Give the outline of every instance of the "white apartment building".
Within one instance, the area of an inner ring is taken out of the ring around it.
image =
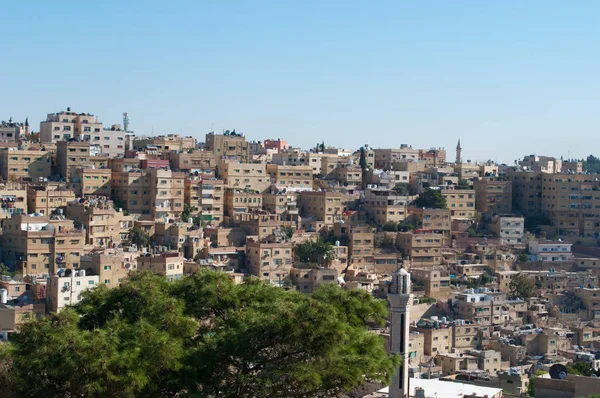
[[[69,270],[65,271],[59,271],[59,275],[54,275],[48,278],[47,287],[47,306],[49,311],[58,313],[62,309],[68,306],[78,303],[81,299],[81,295],[85,290],[93,288],[99,284],[100,277],[96,275],[92,276],[86,276],[84,270]],[[72,273],[68,276],[63,276],[70,271]]]
[[[530,260],[535,261],[551,262],[554,261],[573,261],[574,257],[571,251],[572,244],[568,242],[558,241],[529,241],[529,248]]]

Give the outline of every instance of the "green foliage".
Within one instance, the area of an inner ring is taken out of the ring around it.
[[[509,287],[510,291],[510,296],[514,298],[523,298],[523,299],[532,297],[536,295],[536,289],[534,280],[522,273],[520,273],[512,277]]]
[[[398,231],[403,232],[408,232],[417,229],[417,225],[414,220],[415,219],[409,218],[407,218],[399,223],[398,224]]]
[[[289,227],[283,227],[282,230],[286,236],[288,240],[292,238],[295,231],[295,228],[291,226],[287,226]]]
[[[395,240],[393,236],[388,234],[385,234],[381,235],[377,235],[374,240],[374,246],[378,248],[393,248],[395,245]]]
[[[424,192],[420,194],[416,201],[417,208],[418,207],[444,209],[447,207],[446,199],[439,190],[436,190],[427,188]]]
[[[364,147],[360,147],[360,152],[359,165],[363,172],[366,171],[367,167],[366,156]]]
[[[126,209],[125,202],[117,198],[113,198],[112,201],[113,205],[113,209],[116,211],[119,211],[119,209],[122,209],[124,215],[127,215],[128,213]]]
[[[181,214],[181,217],[182,221],[187,222],[187,221],[189,218],[193,218],[193,213],[198,210],[197,209],[196,207],[186,204],[184,204],[184,208]]]
[[[521,253],[517,256],[517,260],[522,263],[528,262],[529,260],[529,256],[525,253]]]
[[[485,236],[481,233],[476,231],[476,229],[472,226],[470,226],[466,231],[469,237],[482,237]]]
[[[333,245],[322,240],[316,241],[309,241],[299,244],[294,247],[294,256],[296,261],[306,263],[324,263],[328,264],[334,259],[335,255]]]
[[[438,301],[434,298],[432,297],[428,297],[427,296],[419,298],[419,304],[432,304],[437,302]]]
[[[131,243],[140,247],[148,247],[150,240],[150,236],[138,226],[134,226],[129,232],[129,235]]]
[[[586,172],[591,173],[599,174],[600,172],[600,159],[592,155],[589,155],[582,163],[582,170]]]
[[[382,227],[383,230],[386,231],[390,232],[397,231],[398,229],[398,225],[397,223],[392,221],[387,221]]]
[[[458,189],[471,189],[472,187],[468,180],[464,179],[460,179],[456,187]]]
[[[482,285],[486,285],[492,283],[493,281],[493,276],[491,275],[486,271],[484,271],[482,275],[481,275],[479,279],[480,279]]]
[[[534,397],[535,395],[535,380],[536,376],[539,376],[544,374],[547,373],[541,370],[539,370],[529,379],[527,392],[530,397]]]
[[[548,226],[552,224],[549,218],[545,216],[541,215],[543,216],[533,216],[525,217],[524,226],[526,229],[531,230],[538,229],[541,225]]]
[[[409,184],[405,183],[398,183],[391,189],[394,191],[395,191],[397,195],[406,196],[410,195],[410,191]]]
[[[314,397],[335,396],[351,390],[369,380],[387,383],[400,361],[399,357],[387,355],[382,337],[368,331],[369,325],[383,325],[387,317],[386,303],[361,290],[344,290],[328,284],[311,295],[280,289],[254,279],[237,286],[222,272],[202,271],[192,277],[173,282],[149,273],[134,274],[117,289],[100,287],[85,292],[81,303],[59,314],[26,323],[10,343],[0,347],[0,360],[9,366],[0,367],[3,389],[14,391],[16,396],[43,397],[168,397],[176,396],[205,397]]]
[[[570,374],[579,375],[588,377],[592,375],[593,374],[597,376],[599,372],[593,371],[595,370],[591,368],[589,363],[579,362],[574,362],[576,363],[569,364],[566,366],[567,370],[567,373]]]
[[[11,273],[9,269],[4,263],[0,263],[0,278],[2,278],[4,276],[13,276],[14,274],[15,273]]]

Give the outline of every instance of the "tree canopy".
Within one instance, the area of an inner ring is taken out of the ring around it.
[[[149,234],[144,231],[138,226],[134,226],[134,227],[130,229],[129,234],[130,240],[132,244],[137,245],[141,247],[148,247],[148,246],[150,242],[150,238]]]
[[[148,273],[135,273],[117,289],[102,286],[85,292],[80,303],[55,315],[25,323],[10,343],[1,346],[0,356],[4,365],[0,370],[3,387],[19,396],[42,397],[186,397],[315,397],[336,396],[353,389],[369,380],[388,382],[400,359],[387,354],[381,337],[368,331],[369,324],[383,325],[387,316],[385,303],[363,291],[342,289],[327,284],[311,295],[282,290],[254,279],[236,286],[225,273],[202,271],[198,275],[172,282]]]
[[[535,296],[536,292],[535,281],[522,273],[520,273],[512,277],[509,287],[510,291],[510,296],[514,298],[529,298]]]
[[[596,173],[596,174],[600,173],[600,158],[598,158],[592,155],[589,155],[582,163],[582,170],[591,173]]]
[[[416,205],[419,207],[431,208],[440,209],[445,209],[447,205],[446,199],[439,190],[427,188],[424,192],[420,194],[416,201]]]
[[[298,262],[309,263],[330,263],[335,257],[334,249],[332,244],[319,239],[318,241],[309,241],[299,244],[294,247],[294,257]]]

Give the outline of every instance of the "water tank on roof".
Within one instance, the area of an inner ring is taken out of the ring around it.
[[[8,293],[7,289],[2,288],[1,290],[0,288],[0,303],[3,304],[7,304],[8,298]]]
[[[78,271],[78,276],[85,277],[86,275],[86,271],[83,269],[82,269]]]

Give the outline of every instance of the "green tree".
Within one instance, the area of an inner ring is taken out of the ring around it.
[[[0,377],[5,391],[14,391],[16,396],[43,397],[170,397],[174,396],[207,397],[313,397],[336,396],[352,390],[368,380],[387,383],[400,361],[399,357],[387,355],[382,337],[368,331],[369,325],[383,325],[387,317],[386,303],[361,290],[343,290],[334,285],[327,285],[308,295],[271,286],[255,278],[236,286],[225,273],[204,270],[191,277],[168,283],[163,277],[145,273],[135,273],[117,289],[99,287],[85,292],[79,304],[60,313],[26,323],[11,343],[0,346],[0,360],[10,366],[0,366]]]
[[[286,226],[288,227],[283,227],[282,230],[288,240],[292,238],[295,231],[295,228],[291,226]]]
[[[12,274],[9,269],[4,263],[0,263],[0,278],[2,278],[4,276],[12,276]]]
[[[130,229],[129,234],[130,240],[132,244],[137,245],[140,247],[148,247],[150,240],[150,236],[138,226],[134,226],[134,227]]]
[[[398,225],[397,223],[392,221],[387,221],[382,227],[383,230],[388,232],[397,231],[398,229]]]
[[[518,261],[522,263],[528,262],[529,260],[529,256],[525,253],[520,253],[517,258]]]
[[[439,190],[429,189],[428,187],[424,192],[420,194],[416,201],[416,205],[419,207],[432,208],[441,209],[445,209],[447,204],[446,203],[446,199]]]
[[[582,170],[591,173],[599,174],[600,172],[600,159],[592,155],[589,155],[582,163]]]
[[[296,261],[306,263],[316,263],[323,264],[321,263],[329,264],[335,257],[334,249],[332,244],[319,239],[318,241],[309,241],[299,244],[294,247],[294,256]]]
[[[187,222],[188,219],[194,217],[194,212],[197,211],[197,208],[193,206],[186,204],[184,204],[184,208],[181,214],[181,217],[182,221]]]
[[[410,193],[409,185],[406,183],[398,183],[391,189],[396,192],[397,195],[406,196],[408,196]]]
[[[547,372],[541,371],[543,370],[539,370],[529,379],[527,392],[530,397],[534,397],[535,395],[535,378],[538,376],[545,374]]]
[[[360,147],[360,152],[359,165],[361,169],[363,190],[366,186],[366,178],[368,169],[367,164],[365,151],[364,147]]]
[[[512,278],[509,286],[510,292],[510,296],[514,298],[529,298],[535,296],[536,292],[535,282],[530,278],[523,273],[519,273]]]
[[[486,271],[485,270],[479,278],[481,285],[485,285],[484,286],[493,282],[493,276]]]
[[[459,189],[470,189],[471,187],[471,185],[468,180],[464,179],[460,179],[458,182],[457,187]]]

